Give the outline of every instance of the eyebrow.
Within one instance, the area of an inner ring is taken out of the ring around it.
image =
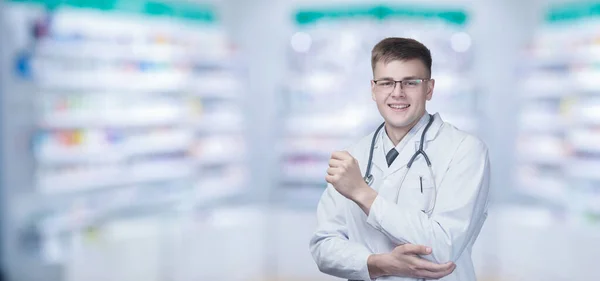
[[[400,80],[418,79],[424,79],[417,76],[406,76],[408,77],[404,77]],[[374,79],[375,80],[395,80],[391,77],[380,77],[382,78]]]

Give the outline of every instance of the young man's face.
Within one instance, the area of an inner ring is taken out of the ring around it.
[[[426,101],[430,100],[432,96],[434,85],[434,80],[428,80],[428,71],[424,64],[417,59],[403,61],[395,60],[388,63],[379,62],[375,65],[374,74],[374,81],[371,82],[372,92],[372,97],[385,121],[390,128],[409,129],[415,125],[425,112]],[[394,87],[394,81],[406,80],[406,83],[396,83]]]

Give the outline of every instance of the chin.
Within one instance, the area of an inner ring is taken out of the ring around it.
[[[409,126],[412,125],[413,122],[407,121],[387,121],[386,123],[390,125],[391,127],[398,128],[404,128]]]
[[[415,118],[411,118],[413,115],[401,117],[392,115],[385,119],[388,124],[393,127],[398,128],[403,128],[411,126],[416,123],[416,119]]]

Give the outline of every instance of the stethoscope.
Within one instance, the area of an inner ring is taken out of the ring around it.
[[[395,202],[398,200],[399,192],[408,172],[412,166],[419,155],[422,155],[427,165],[435,193],[430,200],[433,200],[433,204],[430,204],[431,208],[426,210],[421,210],[426,213],[430,213],[433,209],[435,205],[435,199],[437,196],[437,188],[435,184],[435,180],[432,167],[431,161],[426,153],[423,148],[424,144],[425,136],[432,124],[434,120],[434,116],[429,113],[429,119],[421,135],[420,139],[419,148],[413,155],[407,164],[407,168],[401,182],[396,194]],[[371,175],[372,160],[375,148],[375,144],[380,131],[384,127],[385,123],[384,121],[377,129],[374,134],[372,139],[370,148],[369,152],[369,156],[367,166],[364,177],[363,177],[365,181],[370,187],[374,180],[372,173]],[[421,180],[421,191],[423,191],[422,186],[422,177]]]

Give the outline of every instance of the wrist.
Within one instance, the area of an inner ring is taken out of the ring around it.
[[[384,276],[387,274],[385,270],[384,263],[384,254],[373,254],[368,257],[367,262],[368,269],[369,273],[371,279],[376,279]]]
[[[353,189],[354,190],[350,193],[350,197],[349,199],[358,203],[365,198],[367,193],[371,190],[372,190],[365,182],[361,182],[357,187]]]
[[[350,199],[354,202],[367,214],[369,214],[372,205],[378,195],[378,193],[367,185],[365,184],[359,188],[355,189]]]

